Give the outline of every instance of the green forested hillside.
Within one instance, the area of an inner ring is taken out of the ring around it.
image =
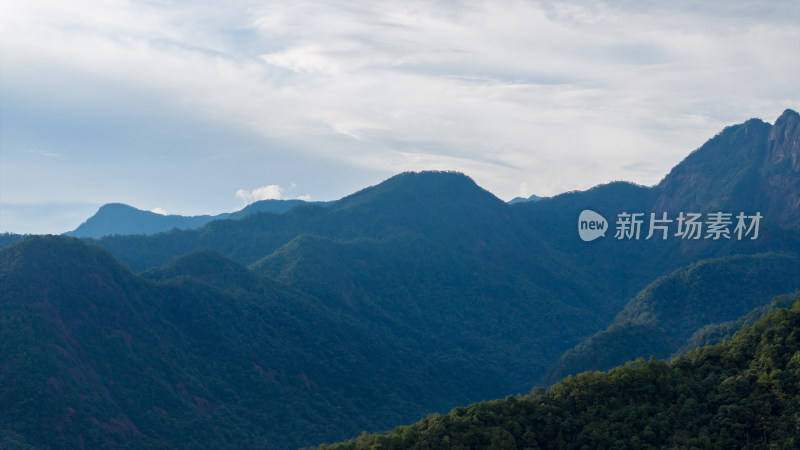
[[[674,356],[684,355],[699,347],[715,345],[731,338],[737,331],[746,326],[750,326],[770,313],[780,308],[791,308],[794,303],[800,301],[800,291],[795,291],[794,293],[781,295],[774,298],[766,305],[757,307],[746,314],[736,319],[720,323],[710,324],[701,328],[692,335],[683,346],[673,353]]]
[[[25,235],[16,234],[12,233],[0,233],[0,248],[5,247],[15,242],[17,242],[25,237]]]
[[[666,358],[685,345],[695,332],[709,324],[717,324],[738,319],[756,308],[767,304],[772,297],[800,289],[800,260],[794,255],[763,254],[751,256],[736,256],[699,262],[677,270],[653,282],[628,302],[610,326],[565,353],[551,371],[549,381],[554,382],[567,375],[589,370],[605,370],[641,356],[648,357]]]
[[[311,296],[263,278],[232,261],[206,250],[181,258],[169,266],[137,277],[118,264],[103,250],[69,237],[31,237],[0,251],[0,382],[0,439],[53,448],[105,447],[158,448],[287,448],[347,437],[363,429],[380,429],[433,410],[444,410],[469,401],[471,392],[483,392],[487,380],[475,378],[453,383],[453,373],[478,373],[477,361],[454,351],[454,346],[436,337],[377,333],[369,326],[339,314]],[[413,344],[429,341],[425,358]],[[499,378],[491,369],[486,376]]]
[[[479,403],[454,409],[448,414],[430,416],[410,426],[401,426],[386,434],[361,436],[349,442],[319,447],[323,449],[532,448],[795,448],[800,444],[800,304],[796,303],[792,310],[779,309],[754,325],[737,333],[731,341],[712,347],[700,348],[670,362],[639,359],[607,372],[588,372],[564,379],[547,390],[535,389],[531,395]]]
[[[474,400],[527,390],[561,353],[601,326],[619,307],[594,297],[614,298],[567,264],[556,264],[562,257],[522,222],[515,211],[462,174],[428,172],[402,174],[325,207],[304,205],[282,214],[256,214],[237,221],[214,222],[198,230],[175,231],[150,237],[134,236],[107,238],[96,241],[135,268],[148,268],[147,260],[159,261],[206,246],[242,264],[251,264],[255,271],[319,298],[338,312],[406,342],[410,352],[425,354],[439,338],[457,359],[475,360],[475,371],[463,371],[452,382],[457,385],[475,382],[484,387],[472,392]]]
[[[429,339],[435,338],[451,352],[447,358],[468,359],[477,363],[473,371],[454,374],[453,383],[459,385],[474,380],[483,387],[471,393],[479,398],[492,398],[510,392],[525,392],[547,368],[548,363],[559,356],[567,342],[574,342],[597,321],[575,293],[577,288],[569,284],[570,273],[541,268],[530,274],[504,270],[490,261],[456,252],[448,247],[429,242],[422,246],[416,241],[386,241],[364,240],[341,242],[313,235],[303,235],[254,265],[254,270],[315,296],[340,313],[371,325],[376,332],[396,335],[405,342],[410,351],[420,354],[440,353]],[[574,322],[571,327],[556,327],[551,324]]]

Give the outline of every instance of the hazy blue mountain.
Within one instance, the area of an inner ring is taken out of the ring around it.
[[[277,200],[272,199],[268,200],[262,200],[251,203],[241,210],[229,214],[227,218],[232,219],[240,219],[251,214],[261,212],[271,212],[277,214],[281,214],[297,206],[309,203],[321,206],[326,206],[333,202],[323,201],[307,202],[303,200],[296,199],[286,200]]]
[[[111,203],[102,206],[97,212],[74,230],[63,234],[74,237],[90,237],[97,238],[108,235],[145,234],[153,234],[175,228],[181,229],[196,228],[204,225],[212,220],[227,217],[227,214],[216,216],[194,216],[164,215],[142,210],[120,203]]]
[[[104,205],[91,217],[74,230],[63,234],[68,236],[86,238],[98,238],[111,235],[149,235],[176,229],[191,229],[198,228],[213,220],[232,219],[239,219],[254,213],[261,212],[283,213],[298,205],[306,203],[302,200],[262,200],[250,204],[241,210],[231,213],[225,213],[214,215],[186,216],[176,215],[164,215],[138,209],[124,204],[112,203]],[[328,202],[315,202],[322,205]]]
[[[509,201],[508,202],[509,204],[513,204],[523,202],[538,201],[544,198],[536,195],[532,195],[526,198],[520,197],[516,197]]]

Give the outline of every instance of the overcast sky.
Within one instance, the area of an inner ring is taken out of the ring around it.
[[[233,211],[261,198],[336,199],[406,170],[460,170],[505,201],[517,196],[550,195],[620,179],[647,185],[655,184],[677,163],[724,127],[756,116],[772,123],[785,108],[800,109],[800,1],[614,1],[610,2],[510,1],[250,1],[0,0],[0,231],[58,233],[73,229],[106,202],[123,202],[144,210],[189,215]]]

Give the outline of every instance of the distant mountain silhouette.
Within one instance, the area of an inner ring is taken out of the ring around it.
[[[521,203],[521,202],[538,201],[544,198],[536,195],[532,195],[526,198],[520,197],[516,197],[509,201],[508,203],[510,204]]]
[[[148,211],[140,210],[131,206],[119,203],[111,203],[102,206],[97,212],[74,230],[63,234],[74,237],[90,237],[97,238],[108,235],[145,234],[154,234],[175,228],[182,229],[197,228],[204,225],[212,220],[226,218],[228,214],[213,216],[206,215],[198,216],[163,215]]]
[[[91,217],[74,230],[63,234],[68,236],[84,238],[98,238],[111,235],[149,235],[176,229],[191,229],[198,228],[213,220],[234,219],[239,219],[251,214],[261,212],[283,213],[298,205],[306,203],[302,200],[262,200],[250,204],[241,210],[231,213],[224,213],[216,215],[185,216],[177,215],[164,215],[138,209],[131,206],[119,203],[112,203],[104,205]],[[314,202],[323,205],[329,202]]]

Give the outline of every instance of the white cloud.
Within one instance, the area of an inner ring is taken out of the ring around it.
[[[237,190],[235,195],[247,204],[263,200],[279,200],[283,199],[283,189],[277,185],[269,185],[261,187],[248,191],[241,189]]]
[[[278,185],[268,185],[248,191],[243,189],[237,190],[235,196],[243,201],[245,205],[262,200],[285,200],[289,198],[285,195],[287,191]],[[299,200],[309,201],[311,200],[311,196],[307,194],[294,197]],[[296,186],[295,182],[291,182],[287,190],[292,191]]]
[[[160,215],[166,215],[168,214],[167,211],[159,207],[157,207],[149,211]]]

